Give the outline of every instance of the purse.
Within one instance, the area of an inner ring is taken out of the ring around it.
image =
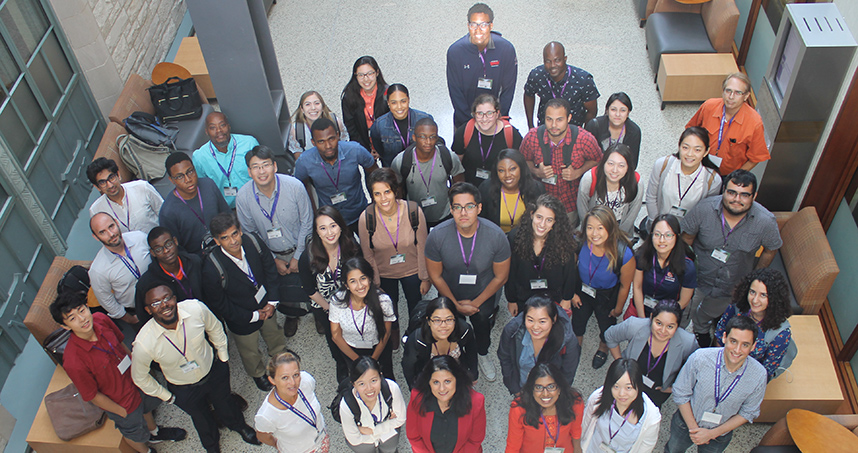
[[[105,411],[91,402],[84,401],[74,384],[70,384],[62,389],[45,396],[44,400],[47,411],[57,436],[65,442],[100,428],[104,424],[106,417]]]
[[[43,348],[53,359],[57,364],[62,365],[63,363],[63,359],[64,351],[71,335],[71,331],[63,328],[59,328],[50,333],[45,339]]]
[[[164,122],[199,118],[202,114],[202,102],[194,78],[182,79],[178,77],[170,77],[164,83],[152,86],[148,88],[151,100],[158,117]]]

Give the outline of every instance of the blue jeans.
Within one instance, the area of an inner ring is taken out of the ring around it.
[[[406,332],[411,332],[410,319],[415,308],[422,298],[420,291],[420,280],[417,274],[397,279],[380,278],[380,288],[390,297],[393,304],[394,313],[397,319],[392,325],[398,328],[400,325],[400,316],[398,311],[399,299],[399,285],[401,284],[406,299],[408,310],[407,327]]]
[[[664,453],[681,453],[686,451],[693,443],[689,434],[689,429],[684,420],[679,410],[677,410],[672,417],[670,433],[670,437],[664,449]],[[729,444],[732,438],[732,431],[711,440],[708,444],[696,446],[698,453],[719,453],[724,451]]]

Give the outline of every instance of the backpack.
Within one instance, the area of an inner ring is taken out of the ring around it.
[[[122,134],[117,137],[116,144],[120,158],[125,165],[138,179],[150,181],[160,178],[166,175],[165,161],[172,151],[166,146],[160,145],[156,146],[150,145],[130,134]]]
[[[57,285],[57,295],[64,293],[62,292],[71,291],[85,293],[89,291],[91,285],[87,269],[79,265],[74,265],[64,273]]]
[[[411,311],[410,309],[410,320],[408,324],[409,329],[405,332],[408,334],[416,330],[421,326],[422,326],[425,320],[426,312],[430,299],[421,299]]]
[[[209,260],[215,267],[219,275],[222,289],[226,288],[228,284],[228,277],[220,261],[214,256],[213,252],[218,245],[214,244],[203,250],[203,260]],[[244,235],[250,239],[250,241],[254,246],[257,252],[261,255],[262,251],[259,241],[254,233],[249,233]]]
[[[591,184],[589,192],[589,196],[591,197],[595,194],[596,186],[596,174],[597,166],[595,166],[590,170],[591,176]],[[635,171],[635,176],[638,183],[640,182],[640,174]]]
[[[348,407],[353,416],[356,426],[361,427],[362,425],[360,418],[361,411],[357,400],[352,391],[353,387],[350,380],[346,378],[339,384],[337,392],[329,407],[331,411],[333,419],[341,424],[340,403],[344,398]],[[377,423],[380,423],[390,418],[392,411],[392,396],[388,382],[382,376],[380,384],[382,397],[388,408],[388,413]]]
[[[705,193],[709,194],[708,193],[714,180],[715,174],[716,172],[713,170],[710,174],[710,176],[707,182],[707,189]],[[664,160],[663,164],[659,173],[659,179],[667,167],[669,161],[669,155]],[[591,190],[591,197],[593,192]]]
[[[507,118],[500,118],[504,126],[503,127],[504,137],[508,147],[513,147],[513,128]],[[473,136],[475,128],[475,119],[471,118],[467,123],[464,134],[464,144],[463,148],[467,148]]]
[[[564,138],[563,153],[563,165],[567,166],[571,165],[571,155],[578,136],[579,128],[573,125],[574,126],[568,128],[568,132],[570,135],[570,144],[565,144],[565,140]],[[537,128],[537,135],[543,158],[543,165],[551,165],[552,157],[552,151],[551,147],[548,143],[543,141],[546,129],[546,125],[542,125]]]
[[[773,374],[771,379],[775,379],[790,367],[798,352],[798,349],[794,337],[791,336],[784,355],[780,364]],[[764,335],[764,341],[769,344],[785,329],[790,327],[788,320],[785,320],[780,327],[766,331]]]
[[[371,203],[368,207],[365,212],[366,227],[368,232],[370,249],[374,249],[374,247],[372,239],[376,228],[375,213],[375,203]],[[408,215],[409,221],[414,232],[414,245],[417,245],[417,232],[419,225],[419,215],[417,211],[417,206],[416,202],[410,201],[407,202],[408,208]]]
[[[168,146],[175,150],[176,148],[174,142],[179,131],[177,127],[163,125],[154,115],[144,112],[136,111],[124,120],[125,129],[133,136],[151,146]]]
[[[414,153],[413,154],[414,146],[409,146],[404,152],[401,163],[400,170],[403,182],[406,181],[413,167]],[[444,146],[436,146],[436,152],[440,155],[442,164],[447,175],[448,181],[452,179],[450,174],[452,170],[453,166],[451,151]]]

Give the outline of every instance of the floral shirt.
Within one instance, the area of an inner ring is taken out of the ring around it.
[[[783,329],[770,343],[766,343],[765,338],[765,333],[758,325],[757,330],[757,338],[755,346],[750,355],[764,366],[770,380],[781,363],[791,339],[791,332],[790,328]],[[715,335],[719,346],[723,346],[722,338],[728,321],[738,314],[738,310],[735,304],[731,304],[726,310],[718,322],[716,329]]]

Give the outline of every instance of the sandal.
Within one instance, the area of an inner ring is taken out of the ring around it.
[[[592,365],[594,369],[598,369],[602,367],[606,363],[607,359],[607,353],[602,351],[597,351],[594,356],[592,361]]]

